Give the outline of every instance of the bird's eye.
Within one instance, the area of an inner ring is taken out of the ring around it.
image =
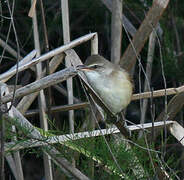
[[[96,64],[91,67],[95,69],[96,69],[100,67],[100,66]]]

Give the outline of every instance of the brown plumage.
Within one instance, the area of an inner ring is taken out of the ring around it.
[[[89,84],[90,84],[95,91],[100,97],[111,112],[115,115],[123,110],[130,102],[132,97],[133,87],[132,81],[128,73],[118,65],[116,65],[110,62],[101,56],[99,55],[93,55],[89,57],[88,57],[85,63],[84,62],[84,67],[80,69],[85,73],[85,74]]]

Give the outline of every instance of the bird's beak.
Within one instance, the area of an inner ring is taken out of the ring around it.
[[[76,69],[80,71],[81,70],[82,71],[91,70],[91,68],[87,66],[83,65],[80,65],[76,66]]]

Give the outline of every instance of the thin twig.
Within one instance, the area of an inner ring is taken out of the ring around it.
[[[144,92],[145,92],[151,89],[150,86],[151,77],[152,69],[153,56],[155,47],[155,42],[156,36],[154,31],[153,31],[150,36],[149,41],[149,46],[147,60],[146,70],[146,74],[148,78],[147,78],[149,82],[145,81],[147,80],[145,78],[144,87]],[[147,109],[148,100],[146,99],[144,99],[142,103],[142,107],[141,118],[140,123],[144,124],[145,120]],[[142,136],[142,132],[140,130],[139,137],[141,137]],[[152,109],[151,107],[151,111],[152,113]],[[151,105],[152,107],[152,102]]]
[[[17,108],[23,115],[30,106],[34,100],[37,96],[39,92],[35,92],[37,93],[29,94],[28,96],[24,96],[21,100],[17,106]],[[50,62],[50,67],[51,73],[53,73],[61,63],[63,60],[65,55],[62,53],[52,58],[52,60]],[[46,72],[46,71],[44,68],[41,76],[44,77]]]
[[[13,150],[18,150],[31,147],[45,146],[45,145],[57,143],[63,143],[69,141],[74,141],[80,139],[107,135],[112,134],[116,134],[121,132],[115,127],[116,128],[111,128],[98,130],[82,132],[78,133],[61,135],[57,136],[53,136],[45,138],[43,139],[46,141],[40,141],[32,139],[25,141],[17,143],[16,141],[14,142],[12,142],[6,143],[5,150],[6,152],[10,150],[15,151]],[[130,131],[137,131],[142,130],[142,128],[150,130],[152,127],[152,123],[147,123],[143,124],[133,125],[127,126]],[[171,129],[173,134],[175,133],[175,137],[177,137],[177,139],[181,140],[181,135],[182,134],[177,131],[178,130],[177,126],[178,124],[174,125],[175,121],[167,121],[166,124]],[[155,122],[155,127],[159,129],[164,127],[164,122]],[[184,146],[184,139],[182,139],[182,143]],[[151,149],[150,149],[153,153],[155,151]],[[173,129],[176,127],[176,130]]]
[[[14,2],[13,0],[12,11],[11,11],[10,7],[9,0],[7,0],[7,5],[10,13],[11,19],[11,21],[15,37],[17,48],[17,61],[16,74],[14,88],[13,95],[10,107],[6,110],[9,111],[11,108],[14,102],[15,98],[16,84],[17,86],[18,78],[19,65],[20,55],[20,51],[18,39],[17,33],[15,28],[13,16],[14,10]]]
[[[32,61],[22,65],[22,66],[19,67],[19,72],[20,72],[32,66],[38,64],[36,63],[42,62],[48,59],[65,51],[72,48],[77,46],[92,39],[96,34],[97,33],[90,33],[86,35],[76,39],[65,45],[59,47],[48,52],[37,58],[34,58]]]
[[[60,82],[62,82],[71,77],[75,76],[77,74],[76,70],[72,67],[70,67],[55,73],[51,75],[45,77],[41,79],[27,85],[23,87],[18,89],[16,92],[15,98],[22,97],[26,95],[30,94],[34,92],[40,91],[40,90],[48,87],[52,85],[56,84]],[[13,92],[2,98],[2,102],[5,103],[11,101],[13,97]]]
[[[42,19],[42,23],[44,35],[45,47],[45,52],[49,52],[49,45],[48,36],[46,24],[45,18],[45,14],[43,5],[43,1],[41,0],[40,1],[41,15]],[[52,97],[51,91],[51,87],[47,87],[45,91],[48,98],[46,100],[47,105],[48,109],[48,117],[51,121],[52,116],[51,118],[51,105],[52,101],[51,97],[52,99],[51,95]],[[46,62],[46,75],[50,75],[49,60],[49,58]]]
[[[46,116],[46,111],[45,113],[46,107],[46,103],[45,96],[43,91],[42,89],[39,93],[38,98],[39,109],[40,121],[41,127],[44,131],[48,131],[48,124]],[[37,14],[35,9],[35,11],[32,19],[33,21],[33,25],[34,41],[35,49],[38,51],[37,56],[37,57],[40,56],[41,52],[40,48],[39,35],[38,31]],[[53,180],[52,170],[51,165],[51,160],[49,156],[49,155],[44,153],[43,156],[44,164],[45,176],[46,180]],[[40,63],[39,62],[36,66],[36,73],[37,79],[40,79],[42,74],[42,64]]]

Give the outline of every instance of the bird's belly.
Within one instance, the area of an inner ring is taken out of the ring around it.
[[[103,78],[96,80],[96,83],[92,82],[93,86],[94,89],[104,102],[107,107],[115,114],[119,113],[120,112],[130,103],[132,95],[132,86],[130,82],[129,81],[120,79],[121,80],[110,81],[107,79],[104,80]]]

